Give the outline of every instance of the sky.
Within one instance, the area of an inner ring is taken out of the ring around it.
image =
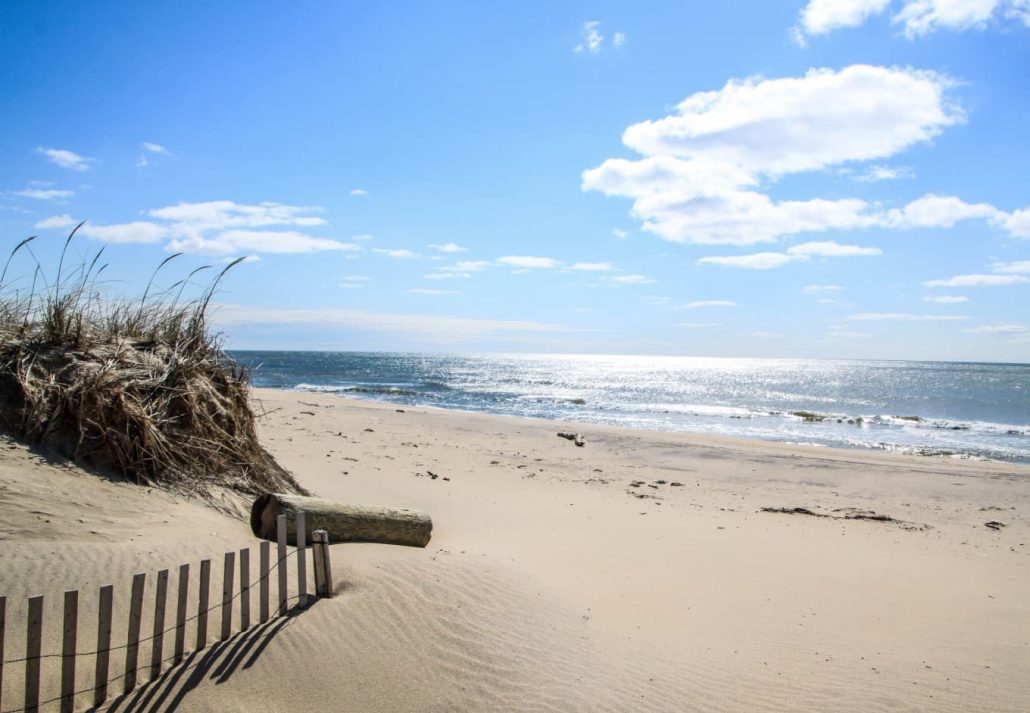
[[[105,246],[102,290],[113,296],[139,295],[164,257],[181,252],[154,279],[160,289],[191,275],[194,294],[227,262],[247,255],[222,281],[212,318],[230,348],[906,359],[1030,362],[1030,0],[799,0],[623,3],[364,2],[66,3],[11,0],[0,5],[0,238],[8,250],[30,235],[40,236],[12,263],[6,289],[27,289],[37,260],[52,274],[69,230],[86,220],[70,245],[75,264]]]

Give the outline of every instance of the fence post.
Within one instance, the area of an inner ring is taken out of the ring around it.
[[[62,713],[74,713],[75,676],[76,664],[78,590],[65,591],[64,598],[64,621],[62,657],[61,692],[60,708]]]
[[[260,623],[268,622],[269,616],[270,571],[270,553],[271,543],[263,540],[260,544],[260,584],[259,588],[260,594]]]
[[[297,511],[295,525],[296,533],[297,555],[298,558],[297,567],[299,607],[307,607],[307,583],[306,550],[306,517],[304,511]]]
[[[3,691],[3,664],[5,656],[5,635],[6,613],[6,596],[0,596],[0,709],[2,709]]]
[[[226,552],[224,556],[223,583],[223,591],[221,611],[221,633],[220,640],[224,641],[230,637],[232,625],[232,604],[234,584],[235,558],[235,552]]]
[[[139,640],[146,573],[138,573],[133,576],[130,604],[124,682],[124,692],[127,693],[134,689],[137,681],[137,672]]]
[[[324,561],[322,553],[324,530],[316,530],[312,532],[312,555],[315,585],[315,597],[323,597],[325,594]]]
[[[249,548],[244,548],[240,550],[239,568],[240,572],[240,595],[241,599],[240,603],[241,621],[240,620],[241,631],[247,630],[250,625],[250,599],[249,554]]]
[[[287,548],[286,515],[282,514],[277,517],[277,543],[279,599],[279,615],[284,616],[287,612]]]
[[[99,596],[97,640],[97,656],[95,666],[94,706],[100,706],[107,698],[111,634],[112,630],[113,585],[103,585],[99,591]]]
[[[29,598],[28,603],[28,610],[26,652],[25,681],[24,712],[29,713],[36,713],[39,708],[41,639],[43,619],[43,602],[45,598],[41,595]]]
[[[153,634],[151,656],[150,678],[155,680],[160,674],[162,665],[164,626],[167,594],[168,572],[167,568],[158,572],[155,599],[155,607],[153,625]]]
[[[198,651],[206,647],[207,637],[207,622],[210,582],[210,567],[211,563],[209,559],[201,561],[200,566],[200,573],[196,648]]]
[[[322,544],[323,562],[323,573],[326,590],[325,597],[330,599],[333,595],[333,579],[331,563],[330,544],[328,533],[324,531]]]
[[[188,602],[189,564],[184,564],[179,567],[176,624],[176,632],[174,650],[174,664],[178,664],[183,659],[185,642],[186,624]]]

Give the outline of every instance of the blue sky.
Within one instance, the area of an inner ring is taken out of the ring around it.
[[[1030,185],[1026,170],[1030,116],[1030,2],[1024,0],[796,0],[789,2],[629,3],[3,3],[0,7],[0,96],[2,100],[0,224],[5,245],[39,233],[34,253],[51,266],[71,225],[87,219],[74,248],[83,255],[107,244],[107,291],[138,294],[160,259],[181,251],[157,281],[168,285],[199,266],[250,254],[226,279],[215,318],[233,348],[495,351],[1030,361]],[[27,254],[11,269],[31,275]]]

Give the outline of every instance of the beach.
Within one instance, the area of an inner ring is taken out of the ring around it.
[[[262,444],[313,493],[342,502],[420,509],[433,515],[433,538],[425,550],[359,543],[332,546],[336,593],[281,625],[247,660],[229,663],[230,650],[185,675],[169,675],[110,709],[208,711],[680,710],[849,710],[1021,711],[1030,704],[1030,467],[1018,464],[912,456],[440,410],[273,389],[254,390]],[[103,479],[7,441],[0,453],[0,593],[8,596],[8,623],[23,597],[127,579],[132,572],[220,555],[226,549],[257,545],[246,522],[176,495]],[[21,646],[21,631],[8,630],[7,658]],[[584,445],[557,436],[558,432],[579,433]],[[56,617],[60,596],[48,599]]]

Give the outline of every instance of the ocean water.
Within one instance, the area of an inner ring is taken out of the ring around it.
[[[1030,365],[978,363],[556,355],[468,355],[338,352],[233,351],[231,356],[250,368],[254,385],[342,395],[406,405],[422,405],[470,411],[597,423],[656,430],[725,435],[828,446],[869,449],[956,458],[973,458],[1030,463]]]

